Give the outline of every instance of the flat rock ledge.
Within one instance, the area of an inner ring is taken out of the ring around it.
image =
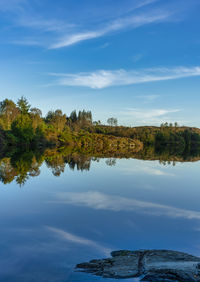
[[[135,251],[122,250],[118,251],[113,251],[111,254],[111,258],[92,260],[89,262],[78,264],[75,269],[81,269],[80,271],[89,273],[106,278],[114,278],[118,279],[133,278],[140,278],[140,281],[147,281],[151,282],[164,281],[175,281],[179,282],[186,281],[191,282],[195,281],[200,281],[200,258],[184,253],[175,251],[165,250],[139,250]]]

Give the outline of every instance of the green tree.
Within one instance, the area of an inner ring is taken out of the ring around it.
[[[17,104],[19,109],[22,115],[23,114],[28,114],[29,111],[31,106],[30,105],[25,97],[22,96],[18,101]]]
[[[53,126],[55,130],[59,132],[64,130],[65,124],[66,126],[66,115],[62,113],[62,111],[58,109],[54,112],[55,111],[50,111],[48,112],[46,117],[46,121],[48,124]]]
[[[77,114],[75,109],[74,111],[72,111],[70,115],[70,119],[73,123],[77,121],[78,119]]]
[[[37,128],[41,126],[43,122],[42,117],[42,113],[40,109],[36,108],[31,108],[30,111],[30,117],[32,121],[32,126],[34,130],[34,132],[35,132]]]
[[[78,121],[81,127],[88,126],[92,124],[92,115],[91,111],[87,111],[84,110],[80,111],[79,110],[78,117]]]
[[[21,113],[21,115],[17,117],[15,121],[13,122],[11,127],[13,135],[16,136],[21,144],[26,144],[24,145],[29,146],[31,143],[34,137],[34,133],[30,116],[26,114],[22,115]]]
[[[10,130],[11,126],[12,123],[19,114],[19,111],[16,105],[12,100],[6,99],[1,102],[0,103],[0,126],[1,126],[3,130]]]

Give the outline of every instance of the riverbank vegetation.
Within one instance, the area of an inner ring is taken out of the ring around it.
[[[83,110],[78,112],[74,110],[68,116],[59,109],[49,111],[44,118],[40,109],[31,107],[26,98],[22,97],[16,103],[8,99],[3,100],[0,104],[0,152],[11,151],[19,147],[25,150],[41,149],[54,147],[59,148],[68,146],[76,148],[81,148],[88,152],[107,150],[113,153],[129,149],[137,151],[145,147],[154,147],[154,151],[173,150],[182,153],[200,147],[200,129],[188,127],[180,126],[176,123],[172,124],[165,123],[158,127],[153,126],[133,127],[118,126],[117,118],[108,118],[107,125],[102,124],[101,121],[93,121],[92,115],[91,111],[87,111]]]
[[[39,148],[70,146],[81,148],[83,147],[89,150],[93,148],[101,150],[110,147],[117,149],[121,149],[128,146],[131,149],[138,147],[142,148],[142,143],[131,138],[119,136],[114,136],[110,134],[103,134],[96,132],[91,128],[95,127],[92,120],[92,112],[83,110],[78,112],[74,111],[68,116],[61,111],[62,110],[49,111],[44,118],[40,109],[31,107],[26,98],[23,97],[18,100],[16,104],[11,100],[6,99],[0,102],[0,145],[1,151],[10,150],[14,148],[20,147],[27,150]]]

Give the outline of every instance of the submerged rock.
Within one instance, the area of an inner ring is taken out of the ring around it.
[[[89,273],[106,278],[118,278],[122,279],[129,278],[134,278],[139,277],[141,281],[150,281],[154,282],[161,281],[194,282],[200,281],[200,258],[185,253],[167,250],[147,250],[129,251],[124,250],[120,251],[115,251],[111,253],[111,258],[95,260],[91,260],[90,262],[82,263],[77,265],[76,268],[81,269],[81,271]]]

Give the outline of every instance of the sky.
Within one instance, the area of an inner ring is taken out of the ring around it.
[[[200,101],[200,5],[200,0],[74,0],[0,0],[0,100],[7,98],[17,101],[21,96],[25,96],[33,107],[39,107],[45,116],[48,110],[62,109],[68,116],[75,109],[80,110],[84,109],[92,111],[94,120],[101,120],[104,124],[109,117],[116,117],[120,125],[136,126],[141,125],[159,125],[163,122],[178,122],[178,124],[200,127],[200,117],[199,113]]]

